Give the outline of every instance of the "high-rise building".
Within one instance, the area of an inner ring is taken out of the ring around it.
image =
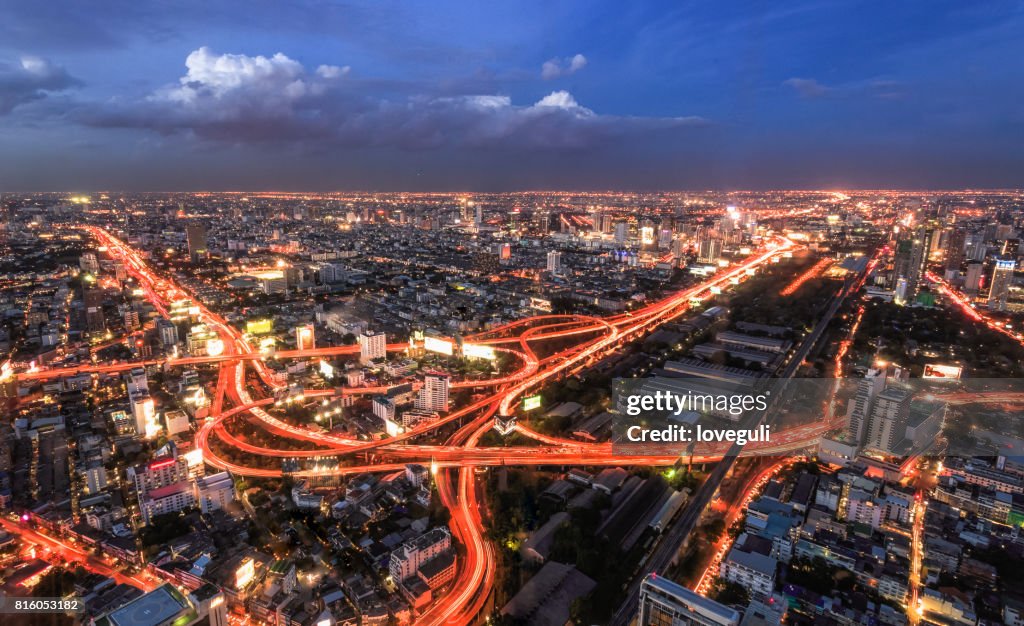
[[[848,407],[848,430],[852,441],[859,446],[863,441],[866,434],[866,429],[875,399],[884,387],[886,377],[883,371],[872,369],[866,373],[864,378],[858,381],[856,394],[850,401]]]
[[[963,228],[953,227],[949,233],[946,244],[945,259],[945,267],[947,271],[952,270],[959,271],[966,259],[965,251],[966,241],[966,232]]]
[[[447,374],[431,372],[426,374],[424,380],[424,385],[420,390],[415,403],[416,408],[421,410],[443,412],[448,411],[449,399],[450,378]]]
[[[987,305],[990,310],[997,311],[1005,311],[1010,287],[1016,266],[1014,259],[996,259],[988,296]]]
[[[890,387],[879,393],[872,408],[868,425],[866,447],[890,454],[898,454],[897,447],[904,438],[910,409],[910,392],[897,387]]]
[[[547,253],[547,258],[546,267],[547,271],[553,274],[561,274],[561,252],[557,251],[551,251]]]
[[[700,595],[689,589],[651,572],[641,583],[639,602],[638,626],[737,626],[742,615],[736,610]]]
[[[86,288],[83,292],[83,296],[86,318],[86,327],[89,332],[102,332],[105,328],[105,318],[103,308],[103,290],[96,288]]]
[[[982,278],[984,268],[984,264],[979,261],[969,261],[966,266],[964,282],[964,290],[965,294],[972,296],[978,295]]]
[[[205,226],[198,224],[195,224],[186,226],[186,234],[190,258],[194,264],[208,257],[207,240],[207,235]]]
[[[358,336],[358,342],[360,346],[360,362],[365,364],[378,359],[386,358],[386,337],[384,333],[378,333],[371,331],[367,331]]]
[[[717,261],[721,253],[722,247],[722,243],[718,238],[709,236],[699,241],[698,254],[698,260],[703,263],[713,263]]]
[[[143,524],[148,525],[153,516],[190,507],[195,503],[195,496],[190,482],[188,459],[184,456],[178,456],[176,448],[171,446],[169,454],[155,459],[147,464],[127,468],[127,478],[134,491],[138,501]]]
[[[619,245],[626,243],[628,236],[628,222],[619,222],[615,224],[614,231],[614,241]]]
[[[917,295],[919,287],[925,272],[930,247],[934,231],[921,227],[898,240],[894,264],[894,284],[903,278],[906,282],[905,297],[900,303],[907,303],[912,301]]]
[[[179,339],[177,327],[173,322],[165,318],[159,318],[156,325],[160,341],[164,348],[170,348],[178,344]]]

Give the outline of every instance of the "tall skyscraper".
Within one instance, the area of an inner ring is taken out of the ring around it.
[[[1009,288],[1012,280],[1016,265],[1014,259],[996,259],[988,296],[987,305],[990,310],[997,311],[1002,311],[1006,310]]]
[[[208,255],[207,242],[207,235],[205,226],[198,224],[195,224],[186,226],[186,233],[190,259],[195,263],[205,259]]]
[[[949,232],[945,253],[945,267],[947,271],[953,270],[959,271],[966,259],[965,251],[966,241],[966,233],[963,228],[955,227]]]
[[[689,589],[656,574],[651,573],[642,581],[640,589],[638,626],[737,626],[742,615],[736,610],[700,595]]]
[[[103,308],[103,291],[98,288],[85,288],[83,292],[83,297],[86,316],[86,327],[89,332],[102,332],[105,328],[105,318]]]
[[[883,371],[872,369],[866,373],[864,378],[858,381],[856,394],[850,401],[848,408],[848,429],[851,440],[859,446],[865,438],[867,425],[875,399],[884,387],[886,377]]]
[[[932,237],[935,232],[921,227],[912,232],[908,233],[898,241],[894,263],[894,283],[898,284],[901,279],[905,281],[904,298],[898,298],[900,304],[912,302],[916,296],[925,271]]]
[[[910,410],[910,392],[896,387],[886,389],[879,393],[871,410],[865,447],[877,450],[889,454],[898,454],[897,446],[904,439]]]

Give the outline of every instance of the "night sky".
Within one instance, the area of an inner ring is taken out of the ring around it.
[[[0,0],[0,191],[63,190],[503,190],[536,189],[1000,188],[1024,186],[1024,1],[863,1],[755,2],[690,1],[396,2],[321,2],[253,0],[232,3],[51,0],[44,2]]]

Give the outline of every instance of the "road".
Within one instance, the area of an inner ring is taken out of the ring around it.
[[[39,556],[54,565],[78,564],[91,572],[112,578],[118,583],[130,585],[148,591],[153,590],[164,582],[144,570],[134,575],[125,575],[115,566],[103,561],[85,548],[45,534],[20,522],[14,522],[4,517],[0,517],[0,525],[8,532],[17,536],[24,542],[37,545],[48,550],[49,556]]]
[[[247,342],[246,336],[197,301],[200,319],[216,332],[224,345],[223,354],[202,358],[221,367],[214,397],[219,414],[213,413],[196,434],[196,445],[203,450],[206,463],[244,476],[279,476],[282,471],[240,466],[218,457],[210,445],[211,438],[227,432],[223,426],[228,418],[246,411],[282,436],[321,445],[327,455],[374,451],[383,461],[363,466],[332,466],[299,472],[295,476],[345,475],[360,472],[396,471],[412,460],[428,463],[445,475],[438,480],[439,495],[452,512],[451,525],[454,535],[467,551],[458,568],[458,584],[419,619],[423,623],[464,623],[474,616],[489,594],[494,575],[492,547],[483,539],[472,469],[480,465],[574,465],[667,464],[675,462],[677,456],[623,457],[573,441],[571,447],[540,447],[498,452],[476,448],[476,441],[489,427],[494,415],[511,416],[519,398],[554,377],[588,367],[666,321],[674,319],[690,308],[692,300],[707,298],[711,288],[738,283],[762,265],[796,247],[791,241],[779,239],[751,258],[701,284],[632,312],[603,319],[586,316],[541,316],[514,322],[467,339],[493,345],[516,344],[521,368],[509,376],[489,381],[459,381],[467,387],[491,387],[496,390],[489,396],[453,412],[434,423],[380,442],[361,442],[329,433],[291,425],[274,418],[265,409],[274,399],[254,401],[246,385],[245,369],[252,368],[272,393],[282,387],[265,365],[265,358]],[[106,245],[110,254],[121,259],[158,311],[166,313],[169,303],[189,295],[185,289],[151,272],[140,254],[102,229],[90,228],[92,234]],[[404,441],[464,418],[470,420],[443,449],[400,445]],[[555,359],[538,359],[530,344],[545,338],[580,338],[582,343],[559,354]],[[302,358],[355,353],[355,347],[344,347],[276,354],[274,358]],[[120,368],[139,366],[135,363],[85,367]],[[456,481],[447,480],[448,468],[458,468]],[[237,445],[238,439],[224,435],[225,442]],[[54,375],[50,371],[30,373],[34,376]]]
[[[639,591],[642,581],[650,573],[662,574],[674,560],[705,510],[712,500],[723,480],[743,450],[743,446],[733,445],[712,471],[688,503],[682,514],[661,536],[653,551],[646,558],[639,574],[629,586],[625,600],[613,616],[611,625],[624,626],[630,623],[638,612]],[[853,287],[861,277],[855,280],[848,279],[841,290],[832,299],[826,311],[790,358],[779,378],[772,387],[770,407],[754,416],[746,428],[755,428],[764,422],[769,415],[774,415],[786,397],[786,388],[811,350],[818,341],[846,297],[854,291]]]

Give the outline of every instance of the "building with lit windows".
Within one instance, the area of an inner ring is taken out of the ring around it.
[[[449,396],[450,378],[447,374],[439,373],[429,373],[425,375],[423,387],[420,390],[415,403],[416,408],[425,411],[431,411],[444,412],[448,410],[449,402]]]
[[[358,336],[358,341],[360,348],[360,362],[365,364],[386,357],[386,335],[383,333],[378,333],[371,331],[367,331]]]
[[[640,589],[638,624],[642,626],[738,626],[741,616],[738,611],[700,595],[685,587],[652,573],[642,581]]]

